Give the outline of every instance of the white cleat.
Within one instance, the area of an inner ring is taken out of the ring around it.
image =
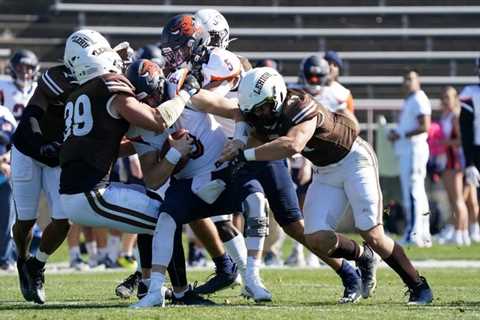
[[[138,309],[143,308],[160,307],[164,307],[165,305],[165,293],[167,289],[163,287],[159,290],[155,290],[157,291],[150,292],[146,295],[140,300],[136,303],[129,306],[129,308]]]
[[[242,289],[242,295],[248,299],[248,298],[252,298],[255,302],[271,302],[272,300],[272,295],[269,290],[267,290],[259,278],[254,280],[248,281]]]
[[[243,285],[242,276],[239,274],[231,286],[232,289],[236,288],[237,286],[241,286]]]

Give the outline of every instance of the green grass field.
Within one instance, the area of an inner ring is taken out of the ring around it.
[[[374,297],[354,305],[337,305],[336,300],[341,293],[340,284],[333,272],[325,269],[312,270],[300,269],[267,269],[262,271],[265,282],[273,293],[274,301],[268,304],[257,305],[240,297],[238,288],[224,291],[211,298],[220,305],[216,307],[178,307],[156,308],[145,310],[131,310],[126,307],[135,300],[121,301],[113,293],[115,285],[127,274],[123,272],[109,273],[92,273],[60,275],[46,274],[47,305],[39,306],[23,302],[18,287],[15,275],[0,277],[3,289],[0,293],[0,319],[79,319],[83,320],[104,319],[278,319],[422,319],[480,319],[480,269],[427,269],[422,271],[428,278],[436,296],[432,305],[424,307],[406,307],[405,289],[395,274],[386,269],[379,269],[379,286]],[[202,281],[209,273],[193,271],[189,273],[189,281],[197,280]]]

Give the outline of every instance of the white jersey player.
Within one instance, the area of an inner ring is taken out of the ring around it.
[[[37,86],[36,80],[39,70],[39,65],[37,57],[32,51],[26,50],[19,50],[13,54],[13,55],[10,59],[7,67],[11,77],[11,79],[0,79],[0,105],[7,107],[18,122],[29,100],[33,94]]]

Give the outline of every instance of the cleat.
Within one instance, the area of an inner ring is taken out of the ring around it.
[[[424,277],[420,277],[421,282],[414,288],[412,288],[407,291],[410,295],[409,300],[407,304],[410,305],[423,305],[430,304],[433,300],[433,294],[431,289],[427,282],[427,281]]]
[[[28,271],[26,268],[26,260],[18,257],[17,262],[17,269],[19,278],[19,282],[22,295],[26,301],[32,301],[33,299],[33,294],[31,288],[30,288]]]
[[[120,257],[117,259],[117,264],[119,267],[127,269],[132,270],[132,271],[137,269],[137,263],[133,256],[129,256],[125,255]]]
[[[139,300],[143,298],[143,297],[147,295],[149,286],[149,281],[151,280],[147,279],[149,280],[143,280],[139,281],[137,289],[137,297]],[[167,291],[170,291],[170,289],[167,289]]]
[[[107,256],[105,256],[105,257],[97,261],[97,267],[100,266],[104,266],[105,269],[109,269],[118,268],[118,265]]]
[[[286,260],[285,263],[285,265],[293,267],[304,267],[306,264],[305,258],[303,252],[304,251],[299,252],[295,250],[296,251],[292,251],[292,252]]]
[[[376,288],[377,284],[376,275],[377,265],[377,261],[374,252],[368,244],[364,244],[364,248],[371,251],[371,258],[367,258],[359,259],[355,262],[357,266],[360,271],[362,283],[362,297],[366,299],[367,298],[372,296]]]
[[[159,290],[157,290],[150,292],[148,292],[141,300],[136,303],[129,306],[129,308],[138,309],[144,308],[159,307],[164,307],[165,305],[165,293],[166,289],[167,288],[163,287]]]
[[[45,270],[44,265],[40,265],[37,259],[32,257],[26,261],[25,265],[28,272],[29,281],[32,294],[32,299],[35,303],[40,304],[44,304],[46,296],[44,286],[45,281],[44,274]]]
[[[176,298],[174,294],[171,294],[171,298],[173,306],[174,305],[201,305],[208,306],[217,305],[212,300],[204,298],[202,296],[195,292],[191,285],[189,285],[188,289],[184,294],[184,296],[180,298]]]
[[[140,281],[142,276],[141,272],[137,271],[136,272],[130,275],[121,283],[115,288],[115,295],[123,299],[127,299],[134,295],[137,290]],[[148,287],[147,290],[148,292]]]
[[[70,261],[70,268],[74,269],[78,271],[85,271],[89,269],[90,268],[88,264],[85,262],[79,257],[76,258]]]
[[[242,296],[248,299],[250,298],[257,302],[272,302],[272,295],[270,291],[266,289],[260,278],[258,274],[257,274],[252,277],[247,277],[245,285],[242,289]]]
[[[264,262],[265,266],[272,266],[270,267],[277,266],[282,266],[283,264],[283,262],[274,252],[270,251],[268,252],[267,252],[264,258]]]
[[[344,287],[345,287],[343,295],[339,300],[338,303],[340,304],[357,303],[362,297],[362,280],[360,276],[358,269],[357,272],[358,276],[354,278],[350,279],[346,279],[342,280]]]
[[[309,254],[306,260],[306,264],[308,267],[315,268],[320,268],[321,266],[320,261],[318,257],[312,253],[309,253]]]
[[[237,278],[238,274],[237,266],[235,265],[234,271],[229,273],[223,272],[216,272],[213,277],[212,277],[205,283],[193,289],[195,293],[204,295],[211,294],[224,289],[234,286]]]

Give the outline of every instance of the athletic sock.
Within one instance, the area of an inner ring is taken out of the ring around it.
[[[224,242],[225,249],[230,256],[237,265],[239,271],[244,278],[247,265],[246,267],[247,261],[247,249],[245,244],[245,240],[242,234],[239,234],[227,242]]]
[[[165,275],[159,272],[152,272],[151,274],[150,281],[149,292],[152,292],[160,290],[163,286],[165,282]]]
[[[342,259],[342,264],[340,269],[336,271],[342,280],[344,284],[352,281],[361,277],[358,274],[356,269],[349,263],[344,259]]]
[[[395,242],[392,254],[387,258],[383,260],[387,263],[401,278],[406,285],[410,288],[415,288],[421,281],[421,280],[416,270],[409,259],[406,255],[402,247]]]
[[[360,246],[354,241],[340,234],[336,234],[337,240],[337,247],[330,255],[330,257],[335,258],[343,258],[349,260],[357,260],[360,255]]]
[[[81,257],[80,253],[80,249],[79,246],[71,246],[73,247],[69,248],[69,253],[70,261],[73,261]]]

